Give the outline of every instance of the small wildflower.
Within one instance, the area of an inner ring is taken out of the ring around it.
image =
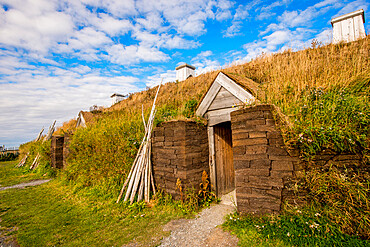
[[[319,213],[315,213],[316,218],[317,217],[320,217],[322,215]]]
[[[295,211],[298,213],[303,213],[299,210]]]
[[[308,227],[312,228],[316,228],[316,230],[319,226],[320,225],[314,222],[313,223],[313,224]]]
[[[287,236],[290,237],[290,233],[288,231]]]

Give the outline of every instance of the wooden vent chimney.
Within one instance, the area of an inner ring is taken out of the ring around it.
[[[335,44],[341,42],[350,42],[358,40],[366,37],[366,34],[364,26],[365,20],[364,14],[364,10],[362,9],[334,18],[330,21],[333,27],[333,43]]]

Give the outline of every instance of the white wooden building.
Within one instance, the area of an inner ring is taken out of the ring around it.
[[[115,93],[109,97],[113,98],[112,99],[112,105],[113,105],[121,101],[126,98],[127,98],[127,95],[124,95]]]
[[[364,26],[365,20],[364,14],[364,10],[362,9],[334,18],[330,21],[333,27],[333,43],[335,44],[341,42],[351,42],[360,39],[365,38],[366,34]]]
[[[187,64],[184,64],[177,67],[176,68],[176,80],[179,81],[183,81],[192,76],[195,76],[195,67]]]

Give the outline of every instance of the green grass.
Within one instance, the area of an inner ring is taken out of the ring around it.
[[[106,188],[100,188],[99,186],[87,187],[82,186],[78,183],[67,181],[62,178],[56,178],[50,182],[34,187],[29,187],[25,189],[11,189],[0,191],[0,232],[6,232],[10,229],[15,229],[7,233],[14,236],[20,245],[29,247],[36,246],[120,246],[134,241],[139,246],[155,246],[159,244],[161,239],[170,233],[162,231],[162,226],[172,219],[192,216],[200,208],[193,205],[196,197],[186,194],[190,198],[190,202],[173,201],[171,196],[159,192],[149,204],[142,202],[131,205],[124,203],[115,203],[119,191],[112,191],[108,194]],[[27,172],[15,167],[16,162],[1,162],[1,182],[8,185],[38,178],[39,174]]]
[[[340,231],[340,226],[332,223],[320,210],[313,208],[306,207],[304,208],[292,208],[279,215],[259,216],[247,215],[242,217],[237,214],[231,215],[229,219],[222,226],[238,236],[240,246],[370,246],[370,241],[362,240],[355,236],[344,234]]]
[[[44,174],[31,171],[27,167],[15,168],[15,167],[18,162],[19,161],[8,161],[4,162],[0,162],[0,186],[4,187],[6,186],[10,186],[12,185],[39,179],[44,179],[48,178],[48,174],[44,176],[45,172]]]
[[[149,208],[143,203],[136,204],[129,206],[122,203],[117,204],[113,200],[101,200],[97,197],[86,195],[89,193],[75,192],[73,186],[67,185],[56,179],[51,182],[35,187],[19,190],[6,190],[0,192],[1,227],[15,227],[19,229],[15,232],[17,240],[20,245],[29,247],[34,246],[121,246],[135,240],[139,245],[152,246],[159,244],[160,239],[168,233],[162,231],[160,227],[170,220],[184,215],[180,208],[175,203],[158,203],[153,207]]]

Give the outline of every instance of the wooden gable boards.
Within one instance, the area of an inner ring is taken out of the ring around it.
[[[86,127],[86,121],[83,115],[83,111],[80,111],[78,115],[76,126],[76,128],[82,126],[82,127]]]
[[[238,108],[237,106],[244,104],[249,104],[255,102],[255,97],[251,93],[244,89],[233,80],[226,75],[224,73],[220,72],[212,84],[199,105],[196,114],[199,116],[206,117],[208,120],[208,125],[211,126],[223,122],[230,121],[230,113]]]

